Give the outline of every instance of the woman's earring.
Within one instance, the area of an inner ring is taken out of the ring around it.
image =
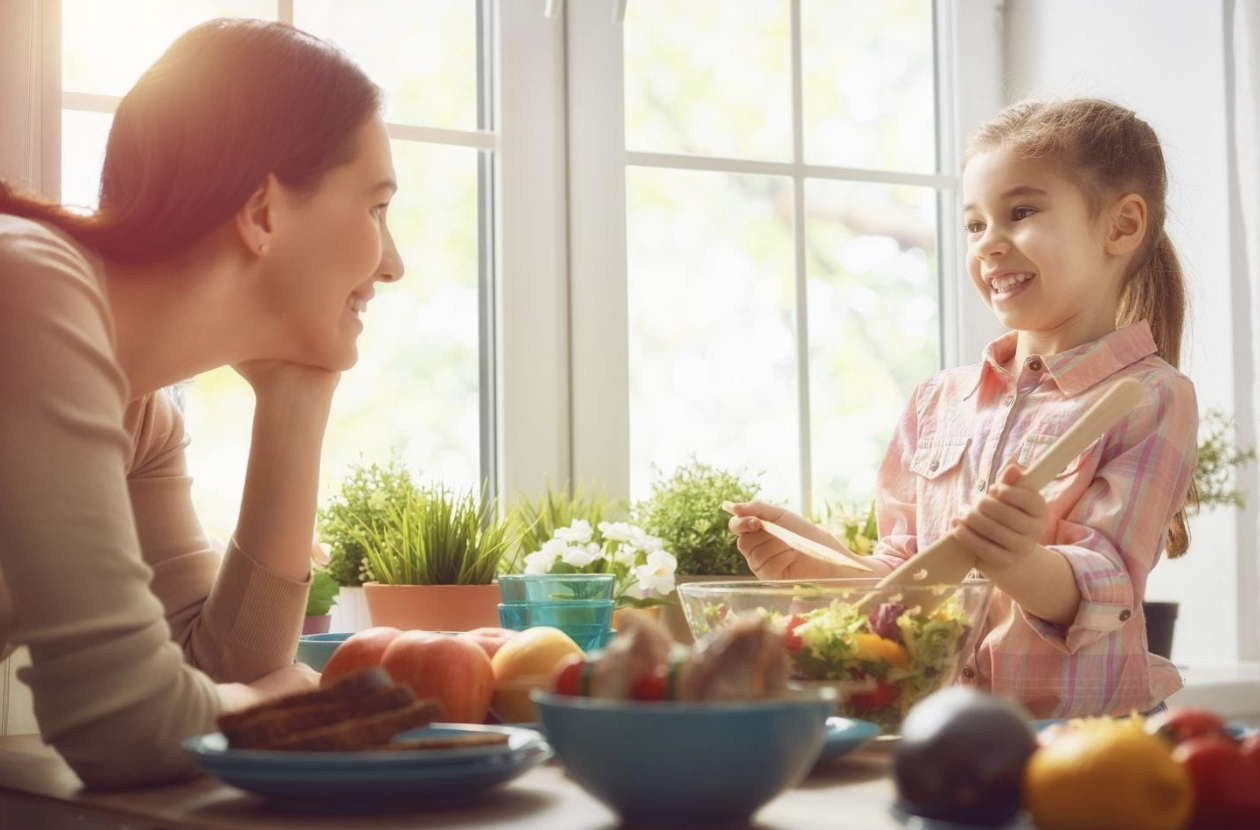
[[[264,242],[259,247],[258,252],[260,256],[266,254],[269,247],[268,243]]]

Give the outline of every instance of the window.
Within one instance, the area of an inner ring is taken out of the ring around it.
[[[600,188],[571,187],[574,260],[574,452],[576,472],[615,480],[637,498],[647,493],[656,467],[667,473],[692,454],[709,463],[763,473],[764,496],[809,512],[870,499],[883,450],[913,388],[957,355],[956,246],[943,236],[955,233],[957,78],[952,42],[957,22],[953,3],[911,0],[872,4],[853,0],[631,0],[621,29],[608,32],[607,17],[574,4],[570,11],[570,71],[617,84],[609,104],[570,85],[571,163],[601,169]],[[624,288],[602,278],[604,295],[624,296],[624,309],[580,286],[586,245],[625,253],[616,264]],[[624,406],[623,435],[597,437],[593,422],[617,424],[615,406]],[[602,409],[582,399],[600,385],[616,402]],[[604,317],[606,325],[579,324],[588,315]],[[619,125],[598,131],[595,121]]]
[[[497,147],[492,108],[494,4],[475,0],[376,0],[356,4],[353,16],[337,0],[198,0],[173,4],[158,0],[135,0],[121,16],[117,4],[90,0],[64,0],[62,12],[62,87],[61,196],[66,202],[93,208],[112,113],[121,95],[179,34],[200,21],[220,16],[277,17],[342,46],[385,91],[395,165],[401,186],[390,210],[390,225],[409,273],[401,283],[385,287],[369,309],[357,367],[343,375],[325,440],[321,490],[326,495],[356,459],[383,460],[394,452],[420,473],[456,487],[472,487],[494,474],[494,458],[484,451],[494,430],[492,369],[494,352],[492,314],[494,153]],[[253,397],[246,383],[227,367],[199,376],[183,389],[196,508],[209,535],[225,540],[234,529],[248,453]]]

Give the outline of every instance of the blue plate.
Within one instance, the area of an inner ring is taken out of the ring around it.
[[[842,756],[855,750],[880,733],[881,729],[878,725],[867,721],[832,716],[827,719],[823,748],[819,757],[820,760]]]
[[[440,750],[346,752],[231,750],[221,732],[186,739],[182,747],[204,771],[236,787],[274,799],[319,808],[329,806],[370,808],[380,801],[444,800],[483,791],[512,779],[551,757],[552,749],[536,731],[511,727],[438,724],[402,733],[397,737],[411,739],[479,734],[507,734],[508,745]]]

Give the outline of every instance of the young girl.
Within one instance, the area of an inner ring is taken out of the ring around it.
[[[1185,302],[1181,270],[1165,229],[1166,172],[1160,144],[1150,126],[1122,107],[1098,99],[1012,105],[974,134],[964,162],[963,195],[969,275],[985,302],[1011,332],[989,344],[980,363],[945,371],[917,387],[891,441],[876,484],[880,540],[872,558],[876,573],[884,574],[944,534],[953,533],[976,555],[981,573],[995,583],[994,599],[974,653],[965,656],[961,681],[1021,701],[1036,718],[1118,714],[1154,708],[1182,684],[1171,662],[1148,653],[1142,602],[1147,576],[1163,551],[1179,556],[1189,545],[1184,513],[1197,454],[1197,410],[1193,384],[1177,370]],[[1039,492],[1018,485],[1020,473],[1116,382],[1125,377],[1137,378],[1147,390],[1144,401]],[[738,506],[730,525],[755,574],[764,579],[794,579],[857,575],[800,556],[761,530],[758,519],[773,520],[838,548],[831,535],[783,509],[755,502]]]
[[[287,25],[222,19],[195,28],[178,39],[119,103],[106,148],[98,212],[86,217],[0,187],[0,657],[16,645],[29,645],[32,664],[18,674],[31,687],[40,731],[90,787],[147,784],[191,771],[179,741],[214,729],[216,715],[280,693],[313,687],[318,676],[292,661],[306,600],[321,443],[339,373],[354,364],[362,313],[378,282],[399,279],[403,268],[384,223],[395,176],[377,87],[338,50]],[[251,448],[238,525],[221,563],[206,541],[190,503],[182,418],[162,388],[220,365],[232,365],[256,392]]]

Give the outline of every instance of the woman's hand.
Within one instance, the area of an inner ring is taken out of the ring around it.
[[[251,385],[257,397],[276,395],[313,395],[330,399],[339,381],[340,373],[314,366],[278,360],[259,359],[236,364],[232,368]]]
[[[1022,471],[1018,464],[1007,464],[999,476],[997,485],[978,501],[964,517],[951,521],[951,528],[958,538],[980,561],[980,570],[990,578],[997,577],[1025,558],[1038,547],[1048,520],[1048,505],[1039,492],[1018,484]]]
[[[249,684],[238,683],[218,684],[217,688],[222,711],[226,713],[246,709],[270,699],[290,694],[318,689],[320,674],[304,664],[293,663],[270,673]]]
[[[831,535],[799,515],[784,508],[758,501],[734,504],[735,516],[728,522],[729,529],[738,536],[737,546],[756,576],[761,579],[809,579],[832,578],[862,575],[857,571],[822,562],[802,554],[762,529],[760,520],[764,519],[832,548],[843,550],[843,546]]]

